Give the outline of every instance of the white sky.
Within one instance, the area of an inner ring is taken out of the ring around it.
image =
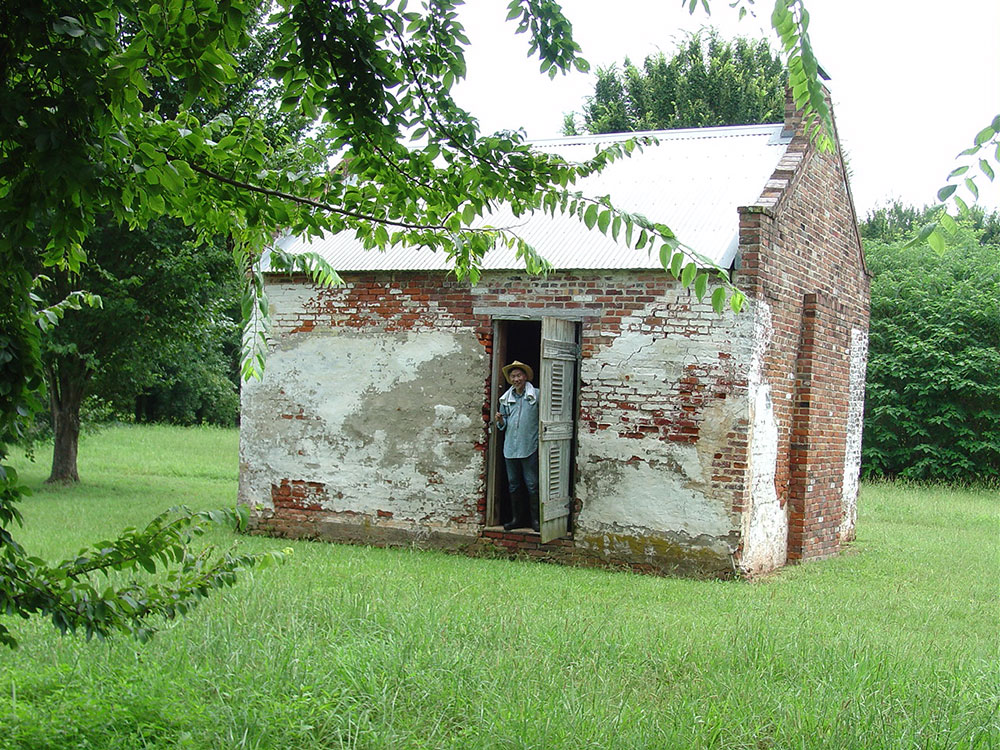
[[[860,216],[896,198],[918,206],[936,201],[936,192],[955,165],[955,157],[1000,110],[1000,0],[804,0],[811,16],[810,33],[817,57],[828,74],[838,132],[852,172],[852,192]],[[538,61],[526,59],[527,36],[514,34],[515,25],[505,22],[507,0],[468,0],[461,16],[472,45],[467,51],[469,75],[456,92],[456,100],[479,118],[484,132],[524,128],[531,139],[559,136],[565,112],[580,111],[585,97],[593,92],[594,76],[575,73],[550,79],[538,72]],[[573,24],[574,36],[593,69],[621,63],[627,55],[638,65],[649,53],[661,50],[669,55],[684,32],[708,25],[717,25],[724,37],[766,35],[778,49],[769,22],[771,0],[757,0],[759,20],[747,16],[741,23],[727,0],[711,0],[711,18],[701,8],[691,17],[679,0],[561,0],[564,11]],[[995,186],[979,175],[980,204],[992,210],[1000,208],[1000,174]]]

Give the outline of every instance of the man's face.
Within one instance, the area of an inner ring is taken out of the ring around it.
[[[522,392],[527,381],[526,373],[522,370],[518,368],[515,368],[509,371],[509,377],[512,384],[515,388],[517,392]]]

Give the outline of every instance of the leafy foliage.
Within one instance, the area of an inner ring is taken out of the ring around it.
[[[598,70],[594,95],[588,98],[583,110],[583,128],[592,133],[625,132],[660,129],[732,125],[782,121],[784,115],[785,87],[785,68],[765,41],[739,38],[731,42],[721,38],[715,28],[689,35],[669,58],[662,53],[647,56],[641,69],[626,59],[621,73],[614,67]]]
[[[43,303],[49,297],[60,298],[68,287],[80,286],[99,297],[101,304],[78,310],[42,336],[42,356],[49,387],[59,387],[59,372],[79,372],[81,397],[93,393],[112,405],[118,413],[144,420],[160,418],[188,424],[200,421],[199,414],[217,414],[217,420],[232,425],[236,414],[236,383],[225,376],[234,369],[228,360],[239,349],[238,309],[241,281],[222,242],[197,242],[191,231],[175,221],[162,219],[134,232],[107,222],[93,231],[83,245],[89,259],[77,275],[55,270],[56,279],[40,285],[36,292]],[[228,417],[222,412],[228,404]]]
[[[915,226],[922,224],[933,209],[925,206],[921,209],[895,201],[890,205],[871,210],[864,220],[859,223],[859,230],[863,240],[878,240],[882,242],[892,242],[907,237]]]
[[[0,612],[18,615],[26,619],[33,614],[47,615],[60,633],[81,632],[89,639],[95,636],[102,640],[117,631],[125,631],[144,641],[154,633],[149,621],[155,617],[171,618],[186,613],[213,589],[234,585],[238,569],[273,564],[282,560],[282,554],[235,555],[231,552],[215,557],[211,546],[194,553],[190,546],[193,538],[204,533],[208,525],[230,523],[239,527],[245,526],[247,510],[241,507],[237,510],[192,512],[183,508],[170,510],[159,515],[142,530],[126,529],[116,539],[103,541],[79,551],[76,556],[53,565],[37,558],[0,558],[0,578],[15,585],[0,586]],[[99,580],[115,571],[141,571],[151,575],[165,571],[158,580],[100,587]],[[17,644],[6,626],[0,624],[0,644],[10,646]]]
[[[964,482],[1000,479],[1000,264],[1000,244],[987,231],[963,220],[940,254],[927,245],[908,248],[904,236],[910,227],[900,227],[889,239],[868,239],[865,244],[869,267],[872,273],[870,343],[864,435],[864,470],[867,475]],[[919,212],[912,210],[912,221],[920,221]],[[983,223],[995,227],[996,216]]]
[[[982,175],[992,182],[1000,165],[1000,113],[990,123],[976,134],[973,145],[959,153],[958,159],[965,162],[952,170],[947,179],[948,183],[938,191],[938,200],[944,202],[951,198],[961,210],[967,208],[967,204],[957,192],[959,186],[963,186],[974,201],[979,198],[979,192],[976,180]]]

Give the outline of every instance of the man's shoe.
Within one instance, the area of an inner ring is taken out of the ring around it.
[[[533,521],[531,525],[532,530],[535,532],[539,532],[540,530],[540,526],[538,521]]]
[[[510,531],[517,528],[521,528],[526,525],[521,519],[515,518],[508,522],[503,525],[504,531]]]

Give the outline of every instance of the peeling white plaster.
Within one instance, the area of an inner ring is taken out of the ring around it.
[[[733,394],[703,408],[698,442],[691,444],[623,437],[614,429],[580,432],[577,448],[578,477],[575,490],[583,505],[576,522],[579,535],[624,534],[639,538],[649,534],[675,534],[683,538],[727,537],[740,526],[730,509],[731,499],[713,492],[711,461],[716,451],[728,444],[728,435],[746,415],[748,409],[744,396]],[[676,382],[685,375],[685,368],[696,363],[723,373],[725,367],[733,368],[728,376],[734,379],[750,348],[751,330],[746,315],[727,314],[722,319],[707,307],[704,334],[652,330],[646,321],[649,317],[672,318],[663,308],[674,300],[663,299],[648,304],[621,322],[622,331],[613,342],[582,363],[581,381],[593,384],[603,395],[620,385],[630,398],[638,398],[638,411],[672,410],[676,405]],[[720,351],[731,355],[727,365],[720,364]]]
[[[771,400],[769,386],[762,384],[757,387],[754,397],[753,416],[750,436],[751,444],[750,471],[751,503],[744,515],[744,548],[741,564],[746,573],[757,574],[783,565],[787,556],[787,543],[788,525],[787,510],[781,507],[775,486],[778,440],[778,430]]]
[[[693,537],[701,535],[724,536],[734,530],[734,522],[723,501],[692,489],[690,483],[705,480],[695,446],[669,446],[660,441],[642,441],[650,445],[637,445],[635,440],[620,438],[606,438],[599,434],[583,434],[580,439],[578,463],[586,477],[576,488],[583,505],[577,524],[580,530],[596,532],[608,525],[663,531],[682,532]],[[628,460],[638,452],[642,453],[641,460]]]
[[[841,540],[848,541],[854,538],[857,518],[857,506],[861,465],[864,399],[868,346],[868,331],[852,328],[851,339],[849,381],[849,403],[846,430],[842,507],[843,511],[840,532]]]
[[[241,498],[246,502],[271,507],[271,485],[285,479],[322,483],[328,492],[321,504],[324,509],[375,515],[378,510],[392,511],[394,523],[409,521],[445,525],[474,511],[481,483],[482,453],[471,448],[482,438],[481,415],[485,355],[473,331],[380,332],[326,331],[286,336],[271,353],[263,379],[244,387],[241,438]]]
[[[241,500],[271,507],[271,486],[283,479],[319,483],[327,490],[320,505],[347,523],[382,512],[378,524],[397,529],[458,528],[465,534],[479,521],[475,506],[482,493],[483,452],[475,447],[483,438],[482,405],[488,359],[474,331],[458,326],[446,330],[384,331],[329,327],[278,338],[263,380],[244,387],[241,441]],[[782,565],[786,552],[787,518],[774,489],[778,430],[763,373],[764,357],[772,338],[769,308],[759,301],[738,316],[728,311],[721,319],[708,305],[679,319],[673,311],[693,303],[686,293],[665,295],[621,321],[622,334],[581,364],[582,399],[636,399],[636,415],[677,409],[677,384],[692,364],[727,383],[750,383],[700,405],[697,442],[625,437],[628,423],[594,431],[580,429],[577,450],[576,492],[583,505],[576,522],[577,539],[607,537],[607,544],[628,544],[647,537],[731,556],[742,528],[744,567],[752,573]],[[732,510],[733,494],[713,480],[715,454],[729,450],[731,432],[748,429],[750,487],[742,516]],[[311,295],[295,285],[272,291],[272,302],[290,314],[310,303]],[[651,327],[650,316],[667,322]]]
[[[784,564],[787,558],[788,510],[781,507],[775,484],[778,442],[778,427],[772,404],[770,385],[764,382],[764,359],[773,336],[772,318],[769,306],[762,300],[755,300],[751,312],[754,319],[753,345],[748,378],[751,409],[749,441],[750,449],[749,473],[750,498],[743,520],[743,549],[741,565],[745,573],[756,574],[776,568]]]

